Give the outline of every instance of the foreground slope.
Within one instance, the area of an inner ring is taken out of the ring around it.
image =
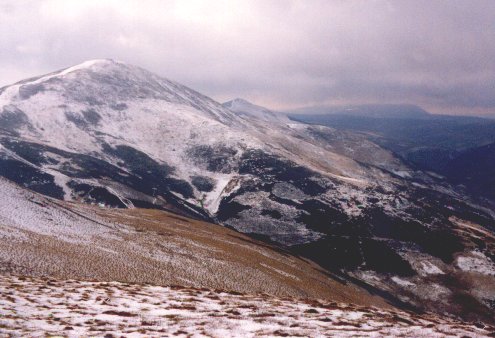
[[[486,337],[495,335],[495,327],[466,324],[429,315],[421,316],[406,312],[385,310],[326,301],[306,301],[298,299],[275,298],[264,295],[258,296],[235,294],[205,289],[195,289],[179,287],[161,287],[135,284],[84,282],[73,280],[62,280],[0,276],[0,334],[15,337],[54,335],[105,337],[126,336],[138,337],[161,336],[201,336],[228,337],[291,336],[320,337],[336,336],[341,337],[387,336],[432,337]]]
[[[163,285],[178,285],[221,289],[242,292],[329,299],[361,304],[385,304],[380,298],[372,296],[356,287],[335,281],[309,262],[294,257],[221,226],[196,221],[161,211],[151,210],[111,210],[53,200],[28,191],[0,178],[0,271],[4,274],[32,275],[105,281],[117,281]]]
[[[266,241],[274,242],[315,261],[326,269],[345,278],[376,287],[418,308],[454,313],[465,318],[491,320],[495,318],[493,212],[469,203],[446,182],[433,175],[415,169],[390,152],[360,134],[324,127],[292,122],[267,110],[238,100],[224,106],[188,88],[134,66],[110,60],[95,60],[0,89],[0,174],[28,188],[59,199],[97,203],[124,208],[142,207],[172,210],[180,214],[221,224]],[[433,290],[431,295],[425,295],[424,289]]]

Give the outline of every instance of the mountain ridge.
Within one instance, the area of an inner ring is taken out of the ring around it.
[[[329,114],[353,116],[364,116],[378,118],[382,118],[386,117],[393,118],[410,118],[427,117],[431,115],[431,114],[419,106],[411,104],[363,104],[359,105],[337,106],[328,105],[304,107],[290,110],[287,113],[294,114]]]
[[[240,98],[237,98],[232,100],[222,103],[222,107],[223,106],[234,112],[238,114],[244,115],[251,118],[259,119],[265,121],[269,121],[283,123],[290,123],[289,119],[282,113],[273,111],[268,109],[252,103],[244,99]]]

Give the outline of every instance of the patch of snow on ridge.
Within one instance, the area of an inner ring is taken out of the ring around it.
[[[241,181],[239,177],[229,174],[217,174],[214,176],[216,180],[215,187],[211,192],[203,194],[204,198],[203,203],[203,207],[207,209],[212,215],[217,213],[221,202],[223,198],[227,197],[234,192],[240,187]]]
[[[401,278],[395,276],[391,278],[392,280],[393,281],[399,285],[405,287],[411,287],[416,286],[415,284],[411,282]]]
[[[403,178],[410,178],[411,176],[411,175],[408,171],[402,170],[392,170],[393,173]]]
[[[27,82],[22,85],[29,84],[38,84],[49,80],[56,77],[64,76],[71,73],[75,71],[91,68],[95,66],[99,66],[100,67],[106,64],[116,63],[120,63],[120,62],[108,59],[96,59],[92,60],[88,60],[82,63],[62,70],[39,78],[33,81]]]
[[[420,262],[422,269],[423,272],[427,274],[445,274],[441,269],[432,263],[428,261],[422,261],[424,262]]]
[[[471,251],[469,256],[463,254],[458,256],[456,260],[456,264],[461,270],[466,271],[476,272],[482,274],[495,276],[495,264],[487,257],[482,252],[476,251]]]

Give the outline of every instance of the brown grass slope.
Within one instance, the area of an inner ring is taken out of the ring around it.
[[[132,283],[147,283],[157,285],[176,285],[219,289],[247,293],[264,293],[272,295],[323,299],[365,305],[388,306],[382,299],[352,285],[342,283],[329,277],[325,272],[311,262],[295,257],[229,229],[216,225],[189,219],[164,211],[137,209],[128,210],[114,209],[101,209],[97,207],[53,200],[28,191],[3,180],[0,185],[3,195],[2,199],[4,214],[0,214],[0,270],[8,274],[54,277],[58,278],[103,281],[118,281]],[[31,213],[27,227],[20,223],[26,213]]]

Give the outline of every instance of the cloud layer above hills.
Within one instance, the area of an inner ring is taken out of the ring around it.
[[[0,86],[31,76],[76,64],[87,59],[113,58],[139,65],[171,79],[181,82],[221,101],[236,97],[243,97],[264,105],[280,109],[316,104],[403,103],[419,104],[434,112],[476,114],[495,113],[495,38],[495,2],[490,0],[452,1],[399,0],[301,1],[294,0],[212,1],[188,0],[166,1],[139,1],[105,0],[99,1],[41,0],[0,1]]]

